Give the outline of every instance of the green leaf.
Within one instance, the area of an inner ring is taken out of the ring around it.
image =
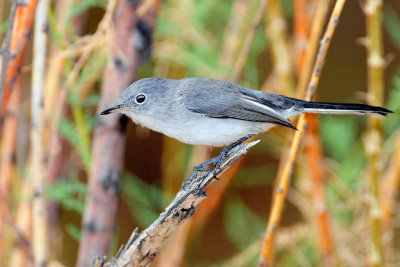
[[[124,200],[129,207],[141,227],[146,227],[158,218],[159,214],[162,209],[162,199],[163,193],[158,187],[150,185],[144,182],[137,177],[131,174],[126,174],[123,176],[122,195]]]
[[[71,143],[76,147],[79,147],[80,143],[78,134],[73,123],[64,118],[60,118],[58,125],[58,129],[61,134]]]
[[[0,26],[0,34],[4,34],[7,30],[8,26],[8,21],[5,21],[1,23]]]
[[[51,200],[57,201],[64,209],[75,211],[82,215],[84,208],[84,203],[87,192],[87,185],[84,183],[78,180],[77,176],[72,174],[68,179],[62,179],[58,180],[55,184],[51,185],[47,185],[46,190],[46,196]]]
[[[394,45],[399,49],[400,49],[400,30],[399,32],[400,26],[400,19],[396,12],[393,8],[386,5],[384,8],[384,14],[383,18],[384,26]]]
[[[67,224],[66,229],[67,233],[73,237],[73,239],[77,241],[78,242],[80,241],[81,233],[81,231],[79,227],[73,224]]]
[[[344,118],[339,116],[324,116],[321,120],[321,134],[323,143],[326,150],[326,154],[330,155],[336,160],[340,162],[348,153],[349,149],[354,143],[356,139],[357,127],[353,127],[356,125],[355,117],[348,117]]]
[[[91,8],[95,7],[102,8],[106,7],[106,5],[108,1],[104,0],[82,0],[84,1],[79,1],[70,9],[70,13],[69,15],[70,19],[71,19],[81,14]]]
[[[230,239],[235,243],[239,250],[246,248],[250,243],[260,238],[260,234],[265,230],[265,223],[254,213],[248,208],[238,194],[231,194],[225,203],[224,208],[224,216],[225,228]]]
[[[392,78],[392,83],[393,87],[390,92],[387,105],[388,109],[392,110],[394,113],[390,114],[385,118],[384,123],[385,134],[388,136],[395,132],[399,128],[400,114],[400,76],[396,76]]]

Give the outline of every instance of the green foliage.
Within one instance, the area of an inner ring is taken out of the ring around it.
[[[205,1],[197,1],[195,5],[190,2],[169,2],[165,3],[164,8],[160,10],[157,26],[155,29],[155,40],[163,39],[163,46],[159,46],[157,50],[154,50],[154,56],[162,62],[167,62],[176,66],[185,67],[187,74],[184,76],[205,76],[216,77],[223,69],[220,62],[219,50],[217,40],[222,39],[222,31],[211,32],[216,27],[208,27],[206,23],[216,23],[215,19],[222,20],[226,23],[229,12],[219,2],[211,0]],[[211,12],[211,8],[216,15],[211,19],[204,20],[202,18]],[[183,22],[186,23],[184,28],[181,27]]]
[[[70,20],[75,17],[81,14],[91,8],[105,8],[107,4],[108,1],[104,0],[81,0],[83,1],[78,1],[77,3],[73,5],[69,11],[69,16]]]
[[[158,218],[159,214],[162,209],[162,199],[163,193],[158,187],[149,185],[141,180],[137,177],[131,174],[124,174],[122,182],[122,196],[125,202],[129,207],[132,213],[135,217],[140,227],[146,227]]]
[[[5,22],[1,22],[0,25],[0,34],[2,34],[6,32],[8,27],[8,21],[3,21]]]
[[[85,149],[85,147],[81,145],[81,139],[73,122],[65,118],[60,118],[59,120],[58,129],[61,134],[62,135],[76,148],[79,153],[88,173],[89,170],[91,154],[91,150]]]
[[[77,225],[71,224],[67,224],[66,227],[66,231],[74,240],[78,242],[80,241],[81,233],[81,229]]]
[[[78,176],[71,171],[68,179],[59,179],[55,184],[46,186],[46,195],[48,198],[50,200],[58,202],[61,207],[66,210],[70,210],[78,213],[83,215],[85,199],[87,194],[87,183],[79,181]],[[79,242],[81,233],[80,226],[71,223],[67,223],[65,231],[70,235],[71,235],[73,239]]]
[[[276,166],[266,163],[265,165],[252,168],[250,167],[243,167],[239,169],[237,173],[233,182],[236,188],[247,188],[252,187],[265,186],[274,182],[275,178]]]
[[[89,84],[94,83],[97,78],[97,73],[102,72],[106,64],[106,58],[98,53],[95,53],[90,56],[85,66],[79,74],[77,81],[67,89],[68,97],[68,102],[72,108],[73,120],[68,121],[64,118],[60,118],[59,127],[60,131],[74,146],[81,156],[83,162],[87,173],[90,171],[91,155],[91,133],[94,127],[96,114],[93,114],[92,110],[97,106],[99,99],[99,95],[96,93],[92,93],[85,97],[82,89]]]
[[[79,147],[80,141],[79,142],[79,137],[72,122],[65,118],[60,118],[59,122],[58,127],[59,132],[72,144],[76,147]]]
[[[257,66],[257,60],[263,60],[259,58],[262,52],[268,49],[268,42],[264,33],[264,29],[260,28],[256,32],[255,38],[252,44],[252,48],[250,51],[244,70],[243,74],[243,78],[246,82],[246,86],[250,88],[256,89],[258,88],[259,70]]]
[[[158,46],[154,54],[157,60],[185,68],[185,76],[225,77],[229,79],[229,74],[232,70],[232,66],[226,66],[221,61],[222,42],[224,35],[224,30],[230,17],[232,9],[232,1],[224,1],[204,0],[202,1],[187,2],[181,1],[180,3],[170,2],[165,3],[159,17],[155,33],[155,40],[163,40],[163,46]],[[244,72],[244,80],[250,83],[253,88],[258,88],[258,71],[256,65],[257,59],[261,52],[265,50],[267,42],[263,30],[261,29],[256,32],[256,36],[251,48]],[[258,1],[251,1],[249,15],[248,14],[249,24],[253,17]],[[182,22],[188,23],[182,29]]]
[[[283,0],[282,3],[282,5],[283,11],[286,17],[291,18],[293,17],[294,9],[293,11],[294,7],[294,1],[292,0]]]
[[[220,42],[222,39],[221,29],[225,29],[227,21],[229,19],[232,7],[232,0],[226,1],[202,0],[194,0],[195,8],[191,8],[190,15],[192,24],[200,29],[204,32],[208,32],[217,38]],[[210,18],[210,14],[218,14],[211,19]],[[216,24],[219,27],[215,27]]]
[[[56,12],[53,8],[50,8],[48,15],[48,23],[50,31],[49,32],[49,36],[55,44],[61,47],[63,47],[65,44],[64,31],[60,28],[63,26],[59,25],[58,26]]]
[[[71,210],[77,212],[81,215],[83,213],[84,205],[85,198],[87,193],[87,187],[86,183],[79,181],[77,175],[70,175],[69,179],[62,179],[58,180],[55,184],[47,186],[46,190],[46,194],[49,200],[57,201],[63,208],[67,210]]]
[[[384,26],[387,32],[392,40],[393,44],[399,49],[400,49],[400,33],[399,28],[400,30],[400,19],[396,11],[391,7],[386,5],[385,7],[384,5],[384,13],[383,20]]]
[[[333,184],[328,184],[327,191],[327,196],[330,209],[337,220],[346,225],[350,224],[354,218],[354,211],[352,207],[344,204],[346,200],[349,196],[343,193],[343,188],[355,195],[360,188],[360,185],[364,185],[366,177],[362,175],[366,163],[363,140],[359,133],[359,126],[361,121],[366,121],[362,117],[352,116],[344,118],[337,116],[324,116],[321,120],[321,136],[325,152],[324,153],[340,163],[335,171],[337,175],[334,179],[338,179],[338,183],[342,186],[339,188],[334,187]]]
[[[316,266],[316,249],[311,240],[309,239],[302,239],[297,243],[293,249],[289,251],[284,251],[287,253],[283,253],[277,256],[277,261],[276,266],[289,266],[293,267],[302,266]]]
[[[231,193],[227,199],[224,206],[224,215],[225,229],[229,237],[236,246],[241,250],[247,247],[250,243],[260,239],[261,234],[265,229],[265,223],[253,212],[248,208],[238,194]]]
[[[362,140],[358,140],[353,147],[349,147],[348,153],[341,162],[340,168],[338,171],[338,175],[343,182],[351,188],[356,189],[362,180],[360,174],[361,176],[362,171],[365,166],[365,153],[363,149],[363,145]]]
[[[322,116],[321,119],[321,133],[322,139],[326,154],[333,157],[337,161],[341,162],[346,155],[348,155],[349,148],[352,147],[357,137],[357,128],[353,126],[356,124],[356,117],[350,116],[345,118],[337,116]]]
[[[394,133],[395,131],[399,129],[400,115],[400,76],[394,76],[392,79],[392,85],[393,87],[390,92],[387,105],[388,109],[392,110],[394,113],[386,117],[384,121],[384,127],[386,135],[390,135]]]

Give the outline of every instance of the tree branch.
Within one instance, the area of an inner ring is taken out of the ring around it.
[[[14,19],[18,3],[18,0],[14,0],[11,5],[9,17],[8,22],[8,26],[5,38],[4,39],[1,51],[2,57],[1,67],[0,84],[0,110],[2,109],[3,98],[6,75],[7,67],[8,60],[9,60],[11,56],[10,47],[11,40],[13,27],[14,23]],[[0,111],[0,122],[1,121],[3,113],[2,115]]]
[[[148,266],[154,259],[163,245],[166,241],[182,223],[193,215],[201,201],[207,197],[206,190],[223,172],[231,166],[243,156],[245,155],[249,148],[257,144],[260,141],[258,140],[252,142],[238,145],[230,150],[219,169],[207,171],[193,171],[192,175],[182,184],[182,188],[177,194],[175,198],[162,214],[161,213],[158,219],[146,229],[139,234],[137,233],[137,229],[134,230],[130,239],[124,248],[120,250],[116,257],[106,262],[105,258],[100,256],[94,266],[106,266],[110,267],[129,266]]]

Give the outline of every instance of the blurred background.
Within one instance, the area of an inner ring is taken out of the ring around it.
[[[113,256],[128,239],[135,227],[142,231],[153,222],[171,201],[194,166],[218,154],[218,148],[190,146],[144,128],[116,115],[99,118],[99,111],[112,105],[125,87],[135,80],[146,77],[180,78],[203,77],[232,80],[245,87],[303,98],[304,90],[299,84],[304,77],[308,80],[306,57],[314,24],[319,24],[323,33],[335,1],[298,0],[268,1],[265,8],[261,5],[264,0],[174,0],[113,1],[91,0],[48,1],[47,21],[42,79],[42,105],[38,105],[40,112],[31,110],[34,100],[32,73],[35,69],[33,43],[25,33],[26,49],[10,86],[12,93],[3,102],[0,148],[1,154],[0,266],[29,266],[37,252],[32,251],[36,212],[33,208],[36,194],[45,201],[47,248],[45,257],[51,266],[90,266],[88,257],[101,254]],[[337,116],[325,115],[311,118],[296,160],[276,242],[274,259],[276,266],[396,266],[400,260],[400,208],[398,195],[400,170],[400,1],[388,0],[382,4],[383,80],[383,106],[395,112],[380,121],[380,144],[373,159],[370,152],[369,119],[361,116]],[[276,127],[267,133],[257,136],[262,141],[208,189],[208,199],[202,202],[194,217],[183,225],[158,255],[153,266],[256,266],[260,255],[262,237],[268,220],[274,183],[285,161],[294,130]],[[328,102],[374,103],[374,99],[368,96],[367,33],[366,1],[347,1],[329,50],[315,99]],[[0,1],[0,42],[4,42],[9,23],[11,1]],[[33,121],[39,118],[39,145],[34,145]],[[375,176],[378,184],[374,188],[370,164],[378,166]],[[43,194],[36,190],[35,175],[40,178]],[[34,17],[33,10],[22,14],[17,10],[14,16]],[[373,240],[374,230],[379,230],[380,241]],[[376,227],[371,214],[377,214],[380,222]],[[382,253],[370,249],[378,244]],[[32,163],[38,154],[39,165]],[[312,63],[319,44],[313,50]],[[11,41],[10,49],[19,46]],[[35,38],[34,30],[28,32]]]

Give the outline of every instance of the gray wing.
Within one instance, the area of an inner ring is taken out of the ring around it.
[[[228,118],[248,121],[272,123],[296,129],[289,120],[284,117],[282,111],[287,107],[281,107],[269,102],[266,93],[250,90],[229,82],[217,80],[201,79],[202,81],[197,80],[195,86],[190,86],[187,82],[185,93],[183,97],[183,101],[186,107],[193,112],[214,118]],[[282,97],[283,96],[273,95],[272,96]]]

